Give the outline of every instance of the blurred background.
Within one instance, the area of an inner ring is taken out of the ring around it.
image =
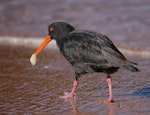
[[[7,36],[30,37],[44,37],[48,33],[47,28],[50,23],[57,21],[64,21],[69,23],[73,25],[78,28],[82,29],[93,30],[98,32],[103,33],[110,37],[113,41],[119,44],[121,43],[124,47],[128,48],[129,47],[137,49],[145,49],[150,50],[149,46],[150,42],[149,35],[150,37],[150,14],[149,16],[150,10],[150,0],[112,0],[113,1],[107,0],[83,0],[85,1],[77,0],[35,0],[32,1],[28,0],[0,0],[0,36]]]
[[[103,115],[107,114],[112,115],[118,115],[123,113],[126,115],[132,114],[137,115],[149,114],[150,112],[149,105],[150,107],[150,70],[149,72],[150,64],[150,0],[0,0],[0,114],[58,114],[71,115],[74,113],[88,115]],[[107,35],[128,59],[139,64],[138,66],[141,71],[140,73],[132,73],[122,70],[117,73],[113,74],[113,89],[116,102],[115,104],[108,104],[101,102],[103,99],[107,98],[108,93],[104,74],[94,74],[81,77],[80,81],[81,83],[77,91],[77,97],[76,101],[68,100],[67,101],[57,98],[66,91],[70,91],[74,78],[73,70],[66,60],[62,57],[56,48],[47,48],[42,52],[38,58],[38,64],[34,67],[31,66],[29,59],[32,53],[48,33],[48,25],[56,21],[63,21],[69,23],[79,29],[92,30]]]

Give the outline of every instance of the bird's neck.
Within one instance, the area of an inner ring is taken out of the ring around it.
[[[61,44],[63,40],[63,38],[62,37],[58,37],[56,40],[56,42],[58,46],[58,48]]]
[[[61,45],[66,38],[67,40],[67,36],[73,31],[75,30],[73,29],[74,30],[63,31],[59,31],[59,35],[58,33],[57,36],[55,39],[58,46],[62,46]]]
[[[64,40],[68,38],[67,37],[70,33],[74,31],[76,29],[74,27],[69,25],[67,28],[59,30],[58,33],[56,33],[55,39],[57,44],[59,48],[62,46]]]

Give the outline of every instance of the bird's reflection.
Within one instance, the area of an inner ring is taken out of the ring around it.
[[[76,106],[74,98],[69,98],[65,100],[69,102],[70,102],[70,103],[72,107],[74,115],[75,114],[79,113],[77,106]]]
[[[80,112],[77,107],[75,103],[75,99],[73,98],[69,99],[66,99],[66,101],[68,101],[71,105],[73,110],[73,114],[80,114]],[[114,103],[107,102],[109,103],[104,103],[102,104],[106,104],[108,108],[108,115],[114,115]],[[83,112],[82,113],[83,115]]]
[[[114,104],[110,103],[108,105],[108,115],[114,115]]]

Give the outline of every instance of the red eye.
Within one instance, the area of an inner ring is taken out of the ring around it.
[[[50,27],[49,30],[51,32],[55,29],[52,27]]]

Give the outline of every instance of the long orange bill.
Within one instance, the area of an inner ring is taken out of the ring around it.
[[[45,39],[41,44],[35,51],[32,55],[30,59],[31,64],[34,66],[36,63],[36,57],[44,48],[51,40],[51,36],[49,35],[47,35]]]
[[[51,40],[51,36],[49,35],[47,35],[45,39],[41,44],[36,50],[34,53],[36,55],[38,55],[45,47]]]

